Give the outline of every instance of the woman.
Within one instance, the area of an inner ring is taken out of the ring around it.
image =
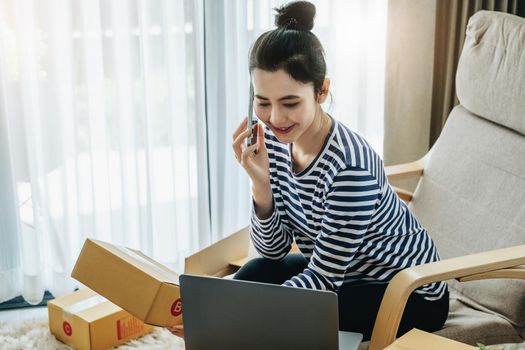
[[[365,340],[370,338],[381,300],[388,283],[397,272],[407,267],[440,260],[435,245],[409,209],[396,195],[387,181],[382,161],[363,138],[324,112],[321,105],[328,96],[330,82],[327,78],[323,47],[312,31],[315,6],[300,0],[277,9],[276,21],[277,28],[261,35],[251,49],[249,66],[255,93],[255,112],[261,124],[256,125],[257,143],[246,147],[246,140],[250,133],[246,118],[233,135],[233,148],[236,158],[251,178],[253,205],[250,234],[254,245],[261,257],[251,260],[236,273],[236,279],[273,283],[292,287],[336,291],[339,299],[339,329],[363,333]],[[429,284],[415,290],[410,297],[400,325],[400,335],[414,327],[428,331],[440,330],[448,315],[448,293],[446,283]],[[301,254],[288,254],[294,240],[300,249]],[[172,330],[178,335],[183,335],[182,326]]]

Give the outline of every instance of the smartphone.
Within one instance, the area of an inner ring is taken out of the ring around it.
[[[252,83],[250,81],[249,94],[249,101],[248,116],[248,120],[247,124],[248,129],[252,130],[252,134],[247,138],[247,146],[250,146],[256,143],[256,130],[254,133],[254,129],[253,127],[256,123],[257,122],[253,117],[253,108],[254,92]]]

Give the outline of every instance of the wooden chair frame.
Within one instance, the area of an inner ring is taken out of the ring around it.
[[[516,279],[525,279],[525,245],[520,245],[507,248],[489,251],[440,261],[408,268],[398,272],[390,282],[383,297],[370,341],[369,350],[378,350],[383,349],[389,345],[395,340],[403,312],[410,294],[416,289],[426,284],[451,279],[456,279],[461,282],[485,279],[505,278]],[[397,180],[423,176],[429,153],[426,156],[415,162],[386,167],[386,173],[389,180]],[[412,199],[412,193],[404,190],[394,188],[399,197],[408,202]]]

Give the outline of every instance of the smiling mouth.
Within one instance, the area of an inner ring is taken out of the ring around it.
[[[274,127],[274,129],[277,133],[282,134],[286,134],[290,132],[293,128],[295,125],[295,124],[288,127],[282,128]]]

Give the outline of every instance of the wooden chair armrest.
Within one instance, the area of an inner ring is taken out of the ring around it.
[[[413,162],[395,165],[385,167],[386,175],[389,181],[406,179],[415,177],[419,177],[423,175],[427,155],[425,157]]]
[[[405,269],[396,274],[389,284],[383,297],[374,327],[369,348],[371,350],[380,350],[391,344],[395,340],[401,318],[408,299],[411,293],[419,287],[430,283],[452,279],[460,279],[469,276],[474,276],[497,275],[498,269],[504,275],[516,278],[525,278],[522,274],[522,265],[525,265],[525,244],[456,258],[449,259]],[[507,269],[518,270],[518,272],[509,274]]]
[[[398,196],[399,198],[408,203],[409,202],[411,201],[413,197],[413,193],[403,189],[393,186],[392,187],[393,189]]]
[[[458,278],[456,278],[458,281],[463,282],[478,280],[487,279],[496,279],[500,278],[505,279],[525,279],[525,265],[521,265],[515,267],[502,269],[480,273]]]

